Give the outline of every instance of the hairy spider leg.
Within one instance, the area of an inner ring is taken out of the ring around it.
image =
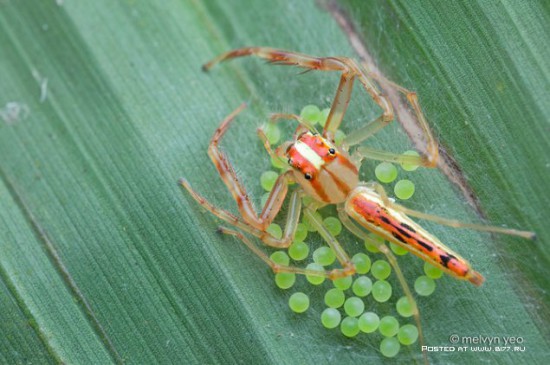
[[[288,185],[292,178],[291,174],[286,173],[279,176],[259,216],[257,214],[244,187],[243,187],[226,155],[219,149],[218,144],[231,122],[245,107],[244,103],[224,119],[214,134],[209,145],[208,153],[223,181],[237,203],[242,220],[227,211],[217,208],[193,190],[188,182],[184,179],[180,179],[180,184],[187,189],[195,200],[217,217],[254,235],[270,246],[284,248],[290,245],[294,237],[301,210],[301,201],[296,193],[290,201],[286,224],[283,237],[279,239],[270,234],[266,230],[280,211],[288,191]]]
[[[220,55],[203,66],[203,70],[207,71],[220,62],[234,58],[249,56],[254,56],[265,59],[269,62],[275,64],[296,66],[311,70],[332,71],[339,71],[342,73],[338,87],[323,132],[323,136],[331,140],[334,140],[334,134],[340,126],[350,101],[353,84],[355,77],[358,77],[363,86],[376,103],[383,109],[383,114],[372,123],[383,126],[390,122],[394,118],[393,109],[387,98],[379,92],[374,84],[366,73],[359,66],[354,60],[344,57],[316,57],[294,52],[265,47],[247,47],[230,51]]]

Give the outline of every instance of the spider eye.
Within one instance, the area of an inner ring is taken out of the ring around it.
[[[312,175],[308,173],[307,172],[304,176],[306,180],[310,180],[312,179]]]
[[[333,155],[334,155],[336,151],[335,150],[334,148],[330,148],[329,151],[330,154]]]

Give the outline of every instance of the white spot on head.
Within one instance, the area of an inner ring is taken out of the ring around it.
[[[302,141],[298,140],[294,145],[297,151],[309,162],[318,170],[319,170],[324,163],[323,159],[308,145]]]

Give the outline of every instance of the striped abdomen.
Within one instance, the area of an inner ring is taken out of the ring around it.
[[[404,214],[389,207],[384,204],[377,193],[366,187],[359,187],[350,194],[345,206],[346,212],[356,221],[366,228],[387,240],[404,248],[451,275],[460,279],[467,280],[476,285],[481,285],[484,279],[480,274],[473,270],[468,262],[443,244],[436,238]]]

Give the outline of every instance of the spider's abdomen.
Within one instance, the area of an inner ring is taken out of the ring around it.
[[[345,206],[346,213],[363,227],[391,242],[402,247],[442,270],[460,279],[467,280],[478,286],[482,284],[484,279],[480,274],[473,270],[467,261],[442,243],[437,238],[411,219],[406,215],[386,205],[375,191],[367,187],[357,187],[349,196]]]

